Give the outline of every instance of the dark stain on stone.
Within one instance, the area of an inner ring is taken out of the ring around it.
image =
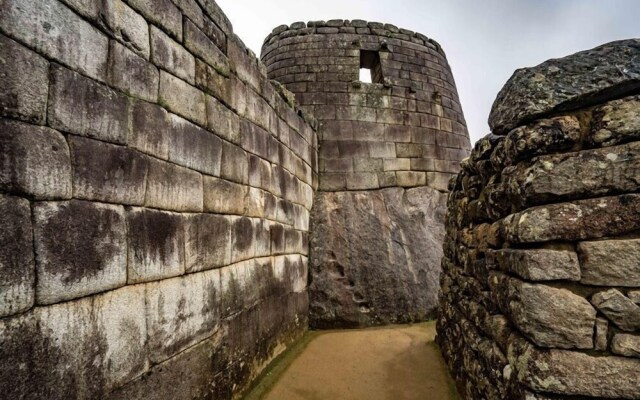
[[[153,256],[158,255],[162,262],[166,262],[173,254],[176,247],[181,248],[182,237],[178,236],[182,229],[182,222],[179,215],[146,209],[138,212],[130,212],[128,217],[129,221],[129,238],[131,245],[140,256],[145,254]]]
[[[246,251],[253,244],[253,240],[254,234],[252,220],[246,217],[243,217],[235,221],[233,229],[234,229],[234,249],[237,251]]]

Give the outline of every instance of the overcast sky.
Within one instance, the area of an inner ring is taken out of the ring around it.
[[[301,21],[339,19],[355,19],[391,23],[399,27],[417,31],[438,41],[444,48],[455,77],[472,142],[488,133],[487,117],[497,93],[516,68],[536,65],[550,58],[559,57],[615,40],[640,36],[640,0],[398,0],[217,0],[234,25],[234,30],[252,50],[259,54],[264,39],[275,26]]]

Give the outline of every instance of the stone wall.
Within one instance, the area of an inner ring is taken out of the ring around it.
[[[10,399],[223,399],[236,397],[270,360],[306,330],[308,310],[307,271],[309,217],[317,175],[317,138],[311,121],[292,105],[289,92],[267,80],[265,69],[233,33],[231,25],[213,0],[113,0],[109,1],[55,0],[0,1],[0,242],[0,397]]]
[[[456,179],[451,180],[443,263],[441,307],[438,325],[438,342],[464,399],[640,399],[640,274],[640,63],[640,40],[628,40],[613,43],[526,69],[518,70],[498,95],[489,120],[493,133],[478,142]]]
[[[459,170],[459,161],[468,155],[469,140],[453,77],[444,53],[436,42],[422,35],[388,24],[360,21],[330,20],[279,26],[265,41],[261,54],[270,77],[280,82],[295,95],[297,102],[319,120],[319,187],[312,216],[310,297],[311,303],[311,326],[320,328],[349,327],[420,321],[432,316],[437,305],[445,195],[449,178]],[[372,68],[374,83],[359,82],[360,67]]]

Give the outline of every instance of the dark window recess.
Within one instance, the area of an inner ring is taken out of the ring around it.
[[[370,83],[383,83],[383,76],[380,58],[378,51],[374,51],[360,50],[360,81]]]

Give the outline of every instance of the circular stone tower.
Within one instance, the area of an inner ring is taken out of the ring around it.
[[[265,41],[261,57],[270,78],[280,82],[295,95],[298,105],[319,120],[318,192],[315,197],[310,244],[310,276],[311,323],[317,327],[361,326],[422,320],[431,317],[437,305],[443,225],[444,200],[449,178],[459,171],[459,162],[469,154],[470,142],[452,74],[445,55],[439,44],[423,35],[388,24],[360,21],[331,20],[305,23],[301,22],[277,27]]]

